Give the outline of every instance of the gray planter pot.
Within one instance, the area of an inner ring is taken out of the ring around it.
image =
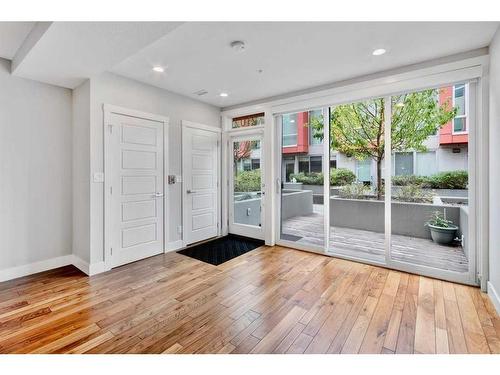
[[[454,239],[456,235],[456,231],[458,230],[458,227],[454,225],[450,225],[450,227],[446,228],[442,227],[438,227],[430,224],[427,224],[430,230],[432,240],[436,243],[446,245],[451,243]]]

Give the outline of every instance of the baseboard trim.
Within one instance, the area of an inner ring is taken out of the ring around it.
[[[41,261],[31,263],[20,266],[8,268],[0,271],[0,282],[6,281],[26,276],[37,273],[42,272],[61,267],[73,264],[73,254],[63,255],[65,256],[56,257]]]
[[[103,261],[95,263],[89,265],[89,276],[91,276],[105,272],[110,270],[110,268],[106,267],[106,265],[104,261]]]
[[[89,268],[90,270],[89,263],[83,260],[79,257],[78,256],[73,254],[73,258],[72,263],[73,265],[84,273],[88,275],[90,275]]]
[[[500,295],[495,289],[491,283],[491,282],[488,281],[487,286],[487,291],[488,295],[494,306],[498,314],[500,315]]]
[[[165,253],[178,250],[184,248],[185,246],[183,240],[179,240],[177,241],[169,242],[167,245],[165,252]]]

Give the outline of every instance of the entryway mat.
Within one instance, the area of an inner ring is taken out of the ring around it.
[[[264,241],[235,235],[229,235],[224,237],[207,242],[179,251],[177,253],[214,265],[218,265],[237,257],[265,244]]]

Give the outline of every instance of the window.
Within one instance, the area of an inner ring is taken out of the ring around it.
[[[260,159],[252,159],[251,162],[251,166],[252,170],[256,169],[260,169]]]
[[[413,163],[414,159],[413,152],[397,152],[394,156],[395,160],[394,164],[395,176],[406,175],[410,175],[414,174],[414,167]]]
[[[298,117],[298,113],[293,114],[287,114],[283,115],[282,119],[283,125],[282,129],[283,133],[283,147],[290,146],[297,146],[297,138],[298,134],[297,129]]]
[[[363,182],[371,182],[371,159],[365,159],[363,160],[356,160],[356,168],[357,180]]]
[[[248,171],[252,169],[252,166],[251,159],[244,159],[243,162],[243,169],[244,171]]]
[[[247,127],[262,125],[264,124],[264,113],[257,113],[259,114],[255,114],[244,116],[233,118],[232,123],[232,129],[236,128]]]
[[[436,152],[420,152],[416,153],[416,174],[420,176],[430,176],[437,173]]]
[[[466,93],[466,84],[461,84],[459,85],[455,85],[453,89],[453,106],[457,109],[457,113],[453,121],[453,133],[460,133],[467,132],[467,128]]]
[[[336,169],[337,167],[337,160],[332,158],[331,157],[329,165],[331,169]]]
[[[287,157],[283,158],[283,169],[285,180],[286,182],[290,182],[290,175],[295,173],[295,158],[293,157]]]
[[[322,172],[322,156],[311,156],[310,159],[310,172],[315,172],[317,173]]]
[[[309,141],[310,145],[318,145],[322,144],[322,139],[314,136],[316,132],[316,136],[318,131],[314,129],[313,124],[318,121],[321,121],[323,116],[322,115],[322,109],[317,109],[319,110],[315,110],[309,111],[308,115],[309,123]]]
[[[306,173],[310,173],[309,160],[310,162],[309,157],[305,156],[301,156],[300,158],[299,156],[299,172]]]

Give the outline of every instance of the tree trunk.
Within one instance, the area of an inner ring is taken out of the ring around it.
[[[376,187],[377,191],[377,199],[380,200],[382,196],[382,174],[381,172],[382,168],[381,164],[383,159],[377,158],[377,183]]]

